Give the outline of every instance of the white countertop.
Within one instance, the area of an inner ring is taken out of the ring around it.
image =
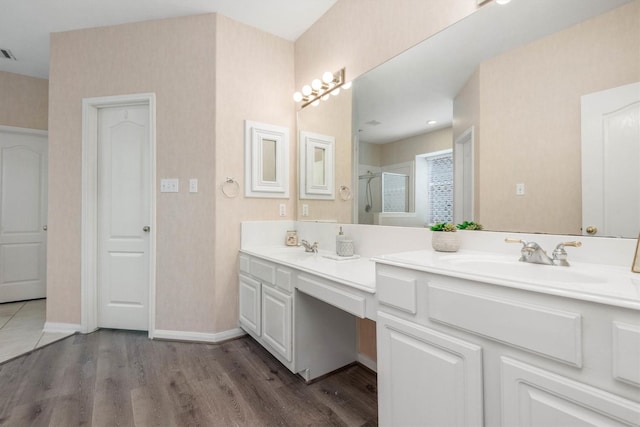
[[[632,273],[629,268],[599,264],[572,262],[570,267],[552,266],[519,262],[517,255],[494,254],[486,252],[461,250],[455,253],[445,253],[428,250],[420,250],[384,255],[372,258],[376,262],[410,269],[526,290],[640,310],[640,274]]]
[[[333,253],[321,250],[317,254],[311,253],[306,253],[302,247],[271,246],[252,246],[243,248],[239,252],[278,263],[282,265],[315,275],[371,294],[375,293],[375,264],[368,258],[361,257],[356,259],[338,260],[329,259],[323,256]]]

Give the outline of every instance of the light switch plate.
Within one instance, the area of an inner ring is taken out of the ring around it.
[[[279,215],[282,216],[286,216],[286,205],[284,204],[280,204],[279,207]]]
[[[193,178],[189,180],[189,192],[192,193],[197,193],[198,191],[198,179],[194,178]]]
[[[303,204],[302,207],[302,216],[304,217],[309,216],[309,205],[307,204]]]
[[[163,193],[177,193],[179,188],[179,180],[177,179],[161,179],[160,184],[160,192]]]
[[[519,183],[517,184],[516,185],[516,195],[524,195],[525,193],[525,184],[523,183]]]

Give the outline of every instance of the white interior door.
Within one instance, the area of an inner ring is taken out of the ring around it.
[[[474,136],[473,127],[470,128],[457,138],[454,144],[454,221],[457,223],[474,220],[473,198],[473,156]]]
[[[97,198],[98,220],[98,327],[141,330],[148,330],[149,325],[150,251],[150,239],[151,203],[149,106],[145,105],[102,108],[98,111],[98,190]]]
[[[583,234],[596,234],[590,231],[597,229],[597,235],[636,238],[640,230],[640,161],[640,82],[591,94],[582,97],[582,168]]]
[[[46,297],[46,232],[47,198],[47,132],[13,128],[0,127],[0,303]]]

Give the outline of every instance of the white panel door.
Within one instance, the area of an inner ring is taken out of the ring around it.
[[[0,303],[22,300],[41,298],[46,297],[46,234],[47,196],[47,137],[44,132],[7,128],[1,128],[0,133]]]
[[[582,169],[583,233],[587,233],[587,227],[596,227],[597,235],[636,238],[640,230],[640,161],[640,82],[583,96],[582,101]]]
[[[454,426],[466,427],[483,425],[482,362],[482,349],[478,346],[378,311],[377,328],[378,352],[378,398],[379,422],[381,426],[425,426],[429,427]]]
[[[241,327],[253,333],[257,336],[261,336],[261,283],[240,273],[239,280],[239,319]]]
[[[640,425],[640,404],[607,392],[507,357],[501,357],[502,426],[540,427],[557,426],[568,427],[636,426]]]
[[[273,349],[288,361],[292,362],[292,297],[263,284],[262,289],[262,337],[266,343],[270,345]]]
[[[148,330],[149,316],[150,261],[149,256],[150,243],[149,228],[151,217],[150,194],[151,189],[150,170],[150,151],[149,114],[147,105],[103,108],[98,111],[98,327],[141,330]]]

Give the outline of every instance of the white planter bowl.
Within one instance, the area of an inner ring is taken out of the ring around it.
[[[460,238],[457,232],[446,232],[438,231],[432,233],[432,246],[435,251],[444,252],[456,252],[460,247]]]

